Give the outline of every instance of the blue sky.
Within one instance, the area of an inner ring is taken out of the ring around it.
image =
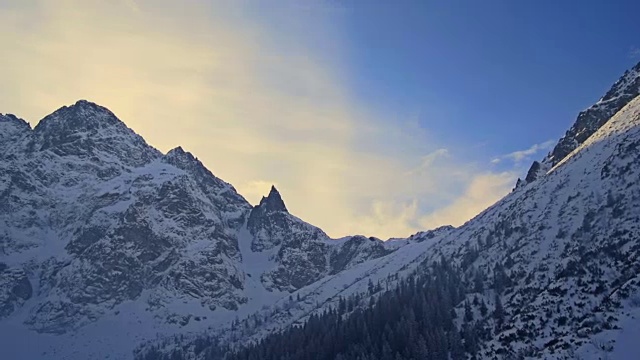
[[[630,1],[496,1],[232,0],[12,0],[0,2],[0,79],[0,113],[14,113],[34,124],[60,106],[85,98],[107,107],[161,152],[180,146],[196,155],[215,175],[231,183],[249,202],[256,203],[275,183],[292,213],[338,237],[355,233],[384,238],[400,236],[446,224],[460,225],[509,193],[534,159],[540,159],[576,118],[578,112],[595,102],[625,70],[640,60],[640,23],[633,17],[640,12],[640,5]]]
[[[344,17],[348,35],[350,61],[349,72],[353,91],[364,102],[385,112],[403,112],[416,115],[421,125],[443,143],[460,143],[459,151],[469,156],[476,154],[489,157],[518,150],[529,145],[559,138],[574,120],[578,112],[595,102],[624,71],[640,60],[640,54],[633,52],[640,47],[640,23],[637,19],[640,3],[633,1],[506,1],[454,1],[346,1]]]

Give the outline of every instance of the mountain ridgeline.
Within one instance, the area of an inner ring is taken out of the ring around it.
[[[529,183],[536,180],[540,176],[564,159],[588,139],[592,135],[606,123],[609,119],[640,94],[640,62],[632,68],[626,71],[620,79],[616,81],[603,97],[591,107],[579,113],[576,121],[554,147],[552,151],[540,162],[536,161],[532,164],[525,178],[525,182]]]
[[[213,175],[196,157],[179,147],[164,154],[149,145],[104,107],[82,100],[42,119],[35,128],[13,115],[0,115],[0,345],[9,358],[102,359],[108,353],[112,359],[338,359],[342,360],[465,359],[627,359],[637,351],[640,334],[640,165],[640,64],[625,73],[597,103],[583,112],[548,156],[535,164],[513,192],[459,228],[448,226],[389,241],[359,236],[331,239],[322,230],[290,214],[276,187],[254,207],[229,184]]]
[[[276,188],[258,205],[253,207],[229,184],[216,177],[195,157],[179,147],[163,154],[149,145],[105,108],[84,100],[47,115],[33,130],[25,121],[11,115],[0,115],[1,152],[0,157],[0,270],[0,322],[18,321],[28,331],[45,334],[68,334],[107,317],[128,323],[142,321],[137,309],[125,316],[119,309],[123,304],[139,303],[143,314],[150,316],[157,326],[196,328],[204,323],[193,321],[221,313],[224,317],[243,308],[247,311],[265,305],[263,301],[283,296],[330,274],[338,273],[360,262],[390,253],[382,241],[351,237],[334,242],[322,231],[288,213]]]

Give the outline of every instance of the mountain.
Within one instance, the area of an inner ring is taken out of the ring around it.
[[[640,62],[632,68],[626,71],[613,85],[602,98],[589,108],[579,113],[576,121],[554,147],[552,151],[540,162],[536,161],[532,164],[527,174],[524,182],[529,183],[534,181],[565,158],[582,144],[618,112],[632,100],[640,94]],[[524,184],[520,180],[519,183]]]
[[[459,228],[447,226],[387,241],[359,236],[332,239],[320,229],[292,215],[276,187],[253,207],[229,184],[213,175],[196,157],[179,147],[164,154],[149,145],[107,109],[84,100],[60,109],[41,120],[35,128],[13,115],[0,115],[0,346],[8,358],[101,359],[107,354],[113,359],[215,359],[230,349],[237,358],[265,358],[296,347],[301,354],[324,354],[328,358],[416,358],[461,359],[471,354],[477,358],[628,359],[640,333],[640,227],[640,173],[640,102],[636,65],[597,104],[583,112],[553,152],[513,192]],[[406,344],[422,342],[409,355]]]
[[[382,256],[390,252],[382,241],[357,237],[332,241],[325,233],[290,214],[276,188],[254,208],[229,184],[216,177],[196,157],[179,147],[163,154],[149,145],[106,108],[82,100],[71,106],[63,107],[41,120],[35,128],[12,115],[1,115],[0,199],[0,333],[16,340],[6,345],[21,359],[30,339],[51,338],[43,335],[56,333],[60,349],[68,348],[67,341],[96,341],[77,335],[117,324],[137,335],[191,331],[204,326],[204,319],[229,320],[255,310],[329,274],[335,274],[365,260]]]
[[[547,157],[554,166],[529,183],[523,183],[510,194],[459,228],[448,227],[417,234],[407,239],[393,239],[389,245],[398,249],[378,259],[366,261],[346,271],[326,277],[295,292],[295,300],[282,299],[273,306],[228,327],[211,328],[206,332],[186,339],[168,338],[138,349],[138,359],[192,358],[217,360],[220,350],[236,352],[231,359],[272,358],[303,358],[312,354],[329,358],[351,359],[370,358],[411,359],[418,355],[408,352],[405,340],[421,332],[417,309],[432,308],[424,317],[441,325],[424,335],[428,344],[438,344],[426,352],[425,359],[467,358],[458,351],[461,347],[481,359],[633,359],[638,349],[637,340],[640,335],[640,189],[640,97],[636,96],[598,125],[590,125],[592,133],[561,159]],[[438,303],[425,303],[428,294],[416,297],[405,295],[417,284],[449,284],[434,286]],[[610,103],[623,92],[612,92],[598,103]],[[636,73],[637,66],[623,78]],[[467,344],[472,341],[477,344],[470,349]],[[443,265],[448,271],[438,271]]]

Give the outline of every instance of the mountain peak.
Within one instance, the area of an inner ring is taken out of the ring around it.
[[[31,127],[27,122],[11,114],[0,114],[0,158],[6,156],[10,149],[17,147],[16,141],[30,134],[31,132]]]
[[[16,133],[29,131],[31,129],[29,124],[24,120],[19,118],[12,114],[4,114],[0,113],[0,139],[5,139],[10,136]]]
[[[193,173],[201,173],[206,170],[205,166],[195,157],[189,152],[184,150],[180,145],[168,151],[164,157],[164,161],[177,167],[183,170],[192,172]]]
[[[14,115],[9,113],[5,114],[0,113],[0,123],[10,123],[17,124],[17,125],[25,127],[29,127],[29,124],[24,120]]]
[[[42,119],[34,129],[36,133],[64,132],[69,133],[74,133],[105,128],[113,126],[117,126],[126,127],[109,109],[86,100],[78,100],[75,104],[68,106],[64,106]]]
[[[97,104],[92,102],[85,99],[80,99],[72,106],[79,107],[100,107]]]
[[[599,99],[597,103],[583,111],[579,114],[576,121],[573,125],[559,141],[545,161],[554,166],[567,156],[608,121],[613,115],[619,111],[638,95],[640,95],[640,62],[632,68],[626,71],[612,86],[603,97]]]
[[[96,159],[116,159],[125,164],[138,166],[160,156],[160,152],[148,145],[141,137],[128,127],[107,108],[86,100],[79,100],[75,104],[62,107],[42,119],[33,130],[30,145],[31,151],[52,151],[58,155],[90,156]],[[107,155],[105,157],[99,156],[99,154]]]
[[[267,211],[271,212],[272,211],[281,211],[288,212],[283,200],[279,192],[273,184],[267,197],[263,197],[258,206],[263,208]]]
[[[183,157],[193,158],[192,154],[188,152],[187,152],[180,146],[178,146],[174,148],[170,150],[169,150],[165,156],[167,158],[185,158]]]
[[[534,162],[528,172],[525,182],[528,183],[535,181],[548,170],[559,163],[582,144],[608,121],[614,115],[640,94],[640,62],[633,67],[625,71],[623,75],[616,81],[603,97],[600,98],[594,105],[579,113],[576,120],[572,126],[558,142],[550,153],[540,162]]]

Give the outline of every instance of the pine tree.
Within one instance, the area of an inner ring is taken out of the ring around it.
[[[335,308],[329,309],[320,314],[312,314],[305,324],[288,328],[265,337],[259,343],[240,348],[231,353],[216,344],[209,346],[205,339],[197,341],[197,349],[203,353],[206,360],[301,360],[311,359],[328,360],[332,359],[355,360],[402,360],[415,359],[434,360],[465,359],[465,353],[473,354],[477,349],[478,338],[483,335],[473,321],[474,316],[471,301],[465,301],[464,281],[461,270],[443,258],[425,270],[421,276],[410,277],[397,282],[388,282],[390,289],[369,298],[368,307],[359,308],[361,295],[339,298]],[[465,306],[462,329],[457,329],[454,321],[455,309],[462,301]],[[236,320],[237,329],[241,330],[249,322]],[[260,318],[254,317],[251,324],[259,322]],[[136,360],[151,360],[140,355]],[[167,360],[169,355],[165,358],[159,358],[153,360]],[[479,307],[485,306],[482,299]]]
[[[481,293],[484,291],[484,274],[481,269],[477,269],[475,273],[474,280],[474,292]]]
[[[483,299],[480,302],[480,306],[479,308],[480,312],[483,317],[487,315],[488,311],[486,304]]]
[[[465,301],[464,309],[465,313],[464,315],[464,319],[466,322],[470,322],[473,321],[473,314],[470,303],[467,301]]]
[[[504,309],[499,295],[497,294],[496,293],[495,300],[495,307],[493,315],[496,322],[496,332],[497,334],[502,327],[504,322],[505,313],[504,315]]]

